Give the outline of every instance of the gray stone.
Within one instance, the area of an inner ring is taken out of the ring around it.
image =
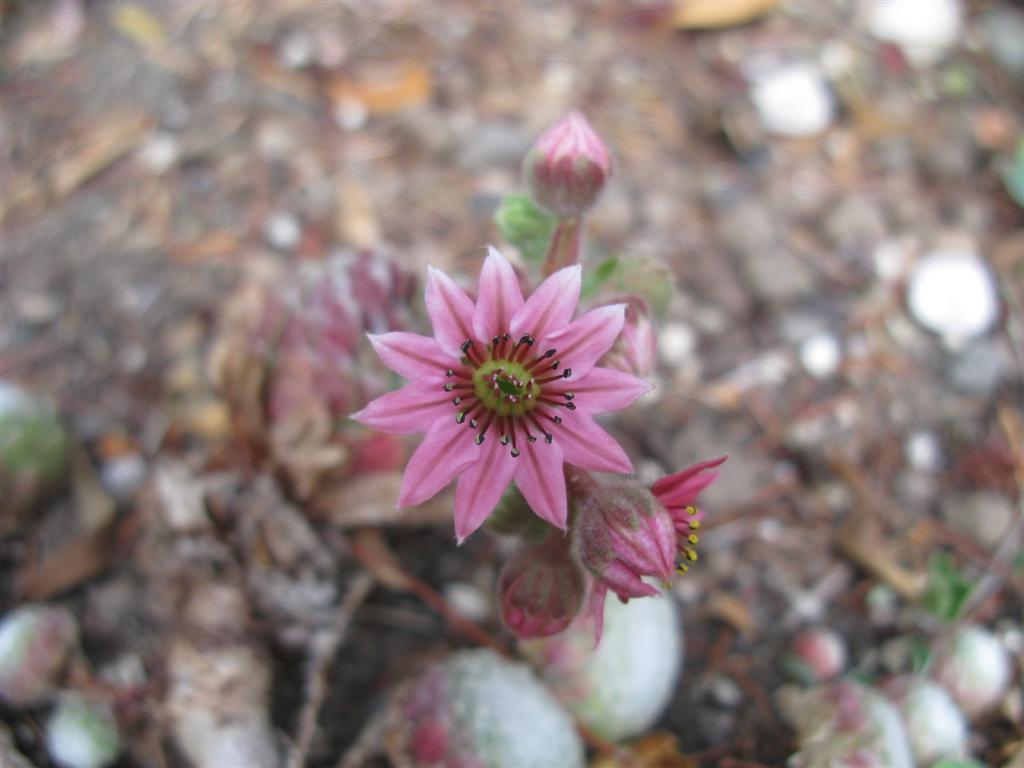
[[[995,341],[985,340],[972,343],[957,354],[948,370],[951,385],[959,392],[970,395],[989,396],[999,384],[1006,370],[1006,363],[1003,352]]]
[[[990,491],[978,491],[947,496],[940,504],[940,513],[944,521],[952,527],[969,535],[985,547],[993,548],[999,545],[1009,530],[1016,513],[1011,501],[1000,494]]]

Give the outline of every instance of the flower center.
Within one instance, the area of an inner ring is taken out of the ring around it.
[[[576,411],[573,392],[553,391],[554,383],[572,377],[572,370],[568,368],[561,370],[556,349],[552,348],[538,354],[533,349],[536,340],[527,333],[514,343],[507,334],[496,338],[487,346],[468,339],[462,346],[462,365],[446,371],[445,391],[454,394],[452,402],[456,409],[456,420],[458,424],[466,423],[477,433],[474,439],[477,444],[483,443],[489,430],[494,428],[502,445],[510,445],[511,457],[519,457],[522,440],[529,444],[535,443],[540,435],[549,445],[554,439],[552,428],[563,423],[558,410]]]
[[[485,408],[502,416],[522,416],[536,406],[538,397],[542,390],[532,374],[519,362],[506,359],[494,359],[486,362],[473,372],[474,392]]]

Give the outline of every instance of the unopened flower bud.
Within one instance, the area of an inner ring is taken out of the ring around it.
[[[635,296],[626,300],[625,322],[618,338],[612,348],[601,361],[601,365],[617,369],[641,378],[646,378],[654,372],[657,360],[657,341],[650,311],[645,301]]]
[[[532,195],[541,205],[562,217],[576,217],[588,210],[595,202],[612,171],[611,157],[603,142],[581,113],[574,111],[559,121],[539,137],[526,157],[524,168],[527,184]]]
[[[499,579],[498,589],[502,618],[505,624],[520,638],[544,637],[561,632],[568,626],[579,612],[582,605],[585,588],[582,570],[569,551],[566,538],[560,533],[552,533],[544,544],[524,546],[515,553],[505,565]]]
[[[0,697],[15,706],[27,706],[39,703],[53,691],[58,676],[70,651],[77,641],[77,625],[72,615],[65,609],[39,605],[22,606],[5,617],[0,625]]]
[[[121,743],[117,723],[109,707],[104,703],[87,699],[78,694],[70,693],[62,696],[47,724],[46,733],[47,750],[55,762],[64,768],[102,768],[113,763],[121,752]]]
[[[819,683],[834,678],[842,672],[846,663],[846,647],[841,637],[835,632],[827,628],[811,628],[799,632],[792,641],[791,650],[784,663],[789,674],[800,682],[807,684]]]
[[[778,694],[780,709],[797,733],[800,750],[787,764],[809,768],[913,768],[914,762],[906,734],[897,710],[877,692],[854,682],[842,681],[799,691],[787,685]]]
[[[592,630],[586,621],[577,621],[566,632],[553,637],[522,643],[522,650],[539,668],[544,679],[567,708],[603,738],[619,740],[644,732],[657,720],[672,696],[683,659],[683,634],[675,606],[669,594],[657,599],[622,602],[612,594],[606,597],[604,637],[595,651]]]
[[[995,635],[981,626],[969,625],[960,629],[936,651],[934,674],[968,716],[972,718],[997,704],[1003,696],[1009,684],[1011,672],[1008,654]]]
[[[645,575],[669,582],[673,574],[676,546],[676,534],[672,518],[647,489],[633,483],[606,484],[578,472],[571,481],[571,496],[579,514],[576,528],[580,558],[589,571],[605,586],[624,599],[658,595],[657,589],[641,580]]]
[[[884,688],[885,694],[897,707],[903,717],[913,754],[919,765],[931,765],[941,758],[959,758],[967,753],[967,726],[964,716],[944,688],[934,682],[922,677],[901,676],[887,682]]]
[[[456,768],[487,766],[498,768],[518,768],[522,766],[558,766],[562,768],[583,768],[583,748],[571,719],[553,697],[525,666],[509,662],[486,650],[458,652],[430,668],[399,695],[394,704],[395,712],[386,741],[394,764]]]

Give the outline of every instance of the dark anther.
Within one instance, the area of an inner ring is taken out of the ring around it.
[[[452,404],[458,406],[461,402],[462,398],[460,397],[456,397],[452,399]]]
[[[513,458],[517,458],[520,454],[520,453],[519,449],[515,448],[513,448],[510,453],[510,454]]]
[[[461,350],[464,355],[468,354],[469,349],[471,348],[473,344],[472,340],[466,340],[461,346]]]
[[[500,439],[500,443],[503,445],[508,445],[510,441],[510,437],[507,435],[503,435]]]
[[[563,373],[563,378],[567,378],[571,377],[572,373],[572,369],[570,368],[566,368]]]
[[[495,347],[499,344],[500,340],[501,340],[499,336],[494,336],[492,339],[492,345]]]
[[[520,344],[532,345],[534,343],[534,339],[530,335],[526,334],[521,337],[519,341]]]
[[[544,354],[544,356],[548,358],[553,357],[556,353],[556,349],[552,348],[553,349],[548,349]]]
[[[545,442],[550,445],[553,441],[553,435],[549,433],[545,433],[544,436]]]
[[[466,416],[465,412],[459,411],[456,416],[456,423],[460,424],[464,423]]]
[[[536,436],[532,435],[527,435],[527,439],[529,443],[535,443],[537,439]]]
[[[563,423],[561,417],[555,416],[553,419],[554,423],[559,424]]]
[[[573,402],[569,402],[565,404],[566,408],[571,411],[575,411],[576,410],[576,406]]]
[[[469,423],[472,429],[476,429],[478,425],[478,421],[476,419],[472,419]]]
[[[572,400],[574,397],[574,393],[570,392],[566,392],[563,396],[566,400]]]
[[[446,377],[451,377],[455,375],[455,371],[451,369],[447,369],[445,373]]]
[[[449,392],[453,391],[453,386],[451,383],[448,383],[444,384],[444,391]]]
[[[503,341],[507,342],[510,338],[511,337],[507,334],[504,334],[502,337],[502,341]]]
[[[557,360],[551,365],[551,369],[554,370],[558,368],[561,362]]]
[[[476,444],[479,445],[483,444],[485,437],[485,436],[481,434],[476,436],[475,441]]]

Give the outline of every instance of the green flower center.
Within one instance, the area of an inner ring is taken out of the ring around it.
[[[517,361],[505,359],[492,359],[485,362],[473,372],[472,378],[474,393],[486,409],[500,416],[522,416],[536,406],[538,397],[541,393],[541,386],[523,364]]]

